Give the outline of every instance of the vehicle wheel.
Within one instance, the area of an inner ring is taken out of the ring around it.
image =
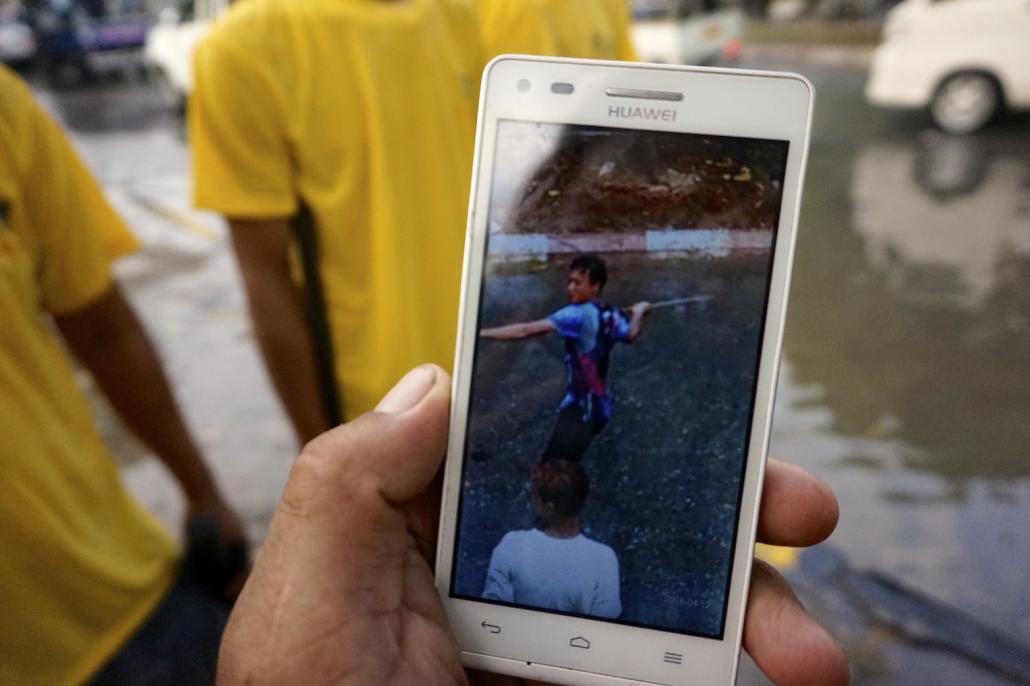
[[[930,106],[930,113],[935,123],[944,131],[954,134],[967,134],[981,128],[994,118],[1000,111],[1003,103],[1002,92],[996,80],[990,75],[980,72],[962,72],[949,77],[938,87]]]

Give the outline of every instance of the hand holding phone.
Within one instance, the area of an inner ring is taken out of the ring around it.
[[[381,402],[378,411],[331,431],[309,444],[295,465],[250,578],[235,607],[223,641],[219,664],[219,683],[358,684],[368,686],[391,684],[517,684],[521,681],[493,675],[463,672],[458,650],[433,583],[431,567],[436,536],[439,473],[447,434],[451,379],[438,368],[419,368],[411,373]],[[775,683],[836,686],[847,682],[847,661],[832,639],[809,617],[774,570],[755,565],[744,645]],[[760,531],[765,542],[798,546],[815,544],[829,534],[836,520],[836,502],[828,488],[799,468],[773,461],[768,468]]]

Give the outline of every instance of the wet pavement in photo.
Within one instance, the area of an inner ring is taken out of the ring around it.
[[[841,503],[841,523],[829,542],[809,551],[763,550],[791,578],[803,602],[849,650],[856,684],[1030,684],[1030,538],[1026,533],[1030,502],[1030,292],[1030,116],[1013,116],[980,134],[959,140],[934,132],[923,114],[874,111],[861,98],[865,72],[847,61],[835,66],[805,62],[802,56],[774,64],[743,64],[800,70],[815,82],[818,95],[771,452],[808,468],[833,485]],[[255,542],[261,540],[298,447],[260,364],[224,226],[219,219],[190,209],[188,155],[180,121],[165,112],[153,87],[132,80],[57,93],[40,84],[40,100],[69,127],[73,140],[144,244],[143,251],[120,262],[118,272],[163,355],[191,425]],[[182,516],[182,502],[171,479],[121,427],[99,399],[96,411],[134,492],[172,525]],[[767,683],[746,660],[740,683]]]
[[[747,399],[753,388],[770,251],[716,258],[671,254],[603,253],[609,275],[601,301],[621,309],[641,301],[659,302],[689,296],[708,296],[707,300],[653,310],[646,318],[634,343],[614,345],[609,362],[608,389],[614,406],[609,424],[594,438],[581,463],[591,482],[581,518],[586,536],[611,547],[618,558],[621,583],[622,621],[710,635],[720,634],[750,409]],[[470,457],[464,472],[455,587],[462,596],[480,597],[492,550],[507,531],[533,528],[529,474],[548,444],[566,388],[563,341],[556,333],[520,341],[479,340],[468,445]],[[569,255],[541,262],[494,265],[484,289],[481,327],[540,319],[568,304],[566,289]]]

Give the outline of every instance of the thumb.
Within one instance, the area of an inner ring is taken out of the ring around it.
[[[377,410],[325,433],[308,443],[295,463],[242,599],[270,595],[267,590],[293,587],[295,596],[311,595],[317,604],[333,593],[342,593],[375,577],[378,566],[391,560],[406,547],[405,519],[398,506],[418,496],[429,486],[442,460],[446,443],[449,400],[449,376],[441,368],[426,365],[410,372],[384,398]],[[268,587],[259,593],[256,586]]]
[[[227,675],[259,662],[272,674],[290,665],[275,664],[272,656],[297,655],[314,663],[334,656],[336,649],[320,652],[311,637],[350,636],[355,642],[367,628],[347,618],[377,616],[396,606],[400,575],[410,543],[401,506],[427,490],[442,460],[446,443],[449,400],[449,377],[440,367],[424,366],[410,372],[384,399],[376,410],[322,435],[307,444],[293,468],[252,573],[235,607],[221,649],[220,672]]]
[[[306,445],[301,459],[316,462],[331,486],[344,487],[355,482],[376,487],[393,504],[411,499],[427,488],[440,465],[446,448],[450,394],[450,377],[444,370],[434,365],[424,365],[411,370],[386,394],[374,411],[323,434]]]
[[[319,436],[307,444],[295,464],[257,560],[255,572],[310,574],[313,569],[352,569],[355,551],[364,551],[361,559],[369,560],[375,551],[390,556],[398,539],[405,544],[404,517],[398,510],[400,505],[415,498],[429,486],[443,458],[446,443],[449,400],[449,376],[441,368],[426,365],[410,372],[387,394],[378,409]]]
[[[411,371],[387,393],[375,410],[319,436],[306,445],[292,472],[284,493],[282,507],[303,509],[308,515],[329,514],[335,518],[342,501],[380,497],[393,507],[412,499],[426,489],[439,469],[446,447],[450,393],[450,376],[436,365],[425,365]]]

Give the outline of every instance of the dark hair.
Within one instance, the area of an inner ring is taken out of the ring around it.
[[[539,464],[534,470],[532,476],[534,488],[543,503],[548,503],[554,506],[556,514],[565,518],[575,516],[581,510],[589,492],[589,482],[586,472],[580,464],[563,460],[555,460]]]
[[[574,258],[570,264],[569,271],[574,271],[576,270],[585,272],[591,282],[598,285],[603,288],[607,280],[607,270],[605,261],[601,258],[591,254],[583,254]]]

